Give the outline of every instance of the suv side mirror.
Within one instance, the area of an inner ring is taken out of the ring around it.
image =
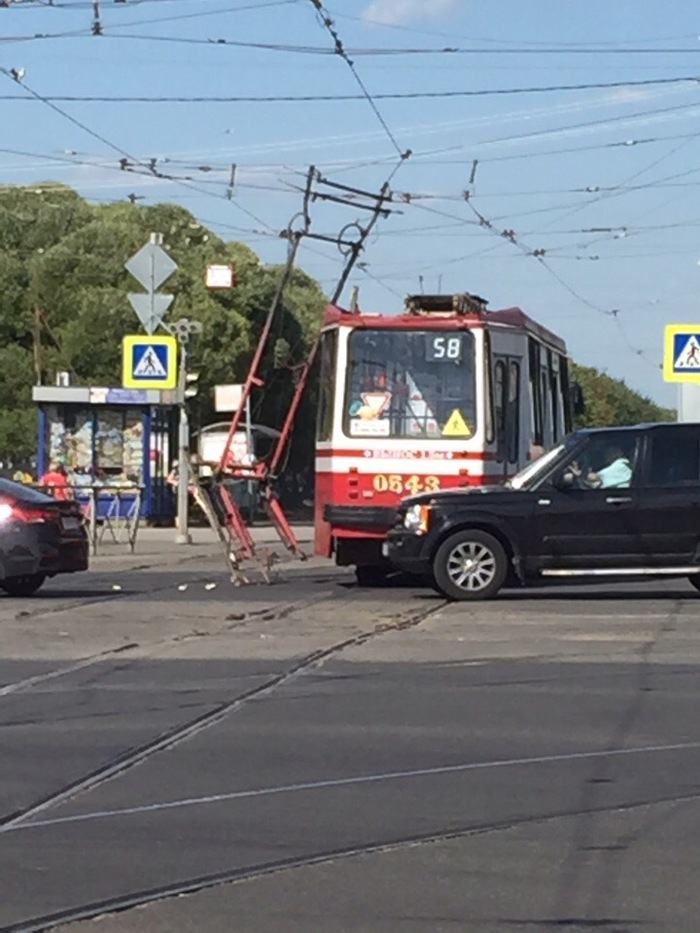
[[[569,470],[565,470],[553,478],[553,484],[555,488],[561,491],[566,491],[575,487],[576,483],[576,478],[573,472]]]

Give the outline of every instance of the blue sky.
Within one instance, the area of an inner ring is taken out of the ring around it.
[[[360,80],[373,98],[378,117],[317,14],[312,0],[99,0],[100,35],[93,35],[93,3],[80,0],[10,0],[0,13],[0,184],[68,183],[93,202],[115,201],[135,193],[142,203],[177,201],[224,238],[246,242],[266,261],[283,261],[285,247],[276,235],[300,207],[299,188],[310,163],[334,181],[376,192],[398,163],[398,152],[412,150],[392,179],[395,213],[379,222],[350,286],[359,285],[361,306],[368,310],[400,310],[404,294],[420,291],[473,291],[488,299],[491,308],[517,305],[564,337],[575,360],[599,367],[665,404],[674,404],[677,391],[660,377],[663,325],[699,319],[700,282],[700,14],[689,0],[438,0],[329,0],[325,7]],[[330,291],[343,261],[331,244],[306,243],[299,262]],[[354,208],[316,204],[312,208],[313,230],[331,235],[363,215]],[[321,97],[331,100],[237,101],[230,98]],[[182,101],[87,100],[87,98],[189,98]],[[158,179],[147,168],[153,158],[158,171],[177,180]],[[121,157],[137,166],[134,172],[119,171]],[[226,197],[233,164],[236,168],[232,198]]]

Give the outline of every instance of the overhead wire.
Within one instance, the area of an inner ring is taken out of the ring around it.
[[[188,181],[160,172],[155,166],[155,160],[143,161],[86,124],[74,117],[69,113],[48,99],[22,81],[20,86],[35,100],[41,102],[65,119],[95,139],[122,156],[121,164],[122,170],[130,170],[130,166],[139,168],[149,177],[162,179],[211,197],[219,197],[230,201],[237,210],[271,230],[273,229],[263,220],[254,213],[231,199],[227,199],[225,194],[217,195]],[[19,83],[10,70],[0,66],[0,74],[12,81]]]
[[[368,98],[370,103],[372,104],[376,114],[378,117],[383,129],[387,134],[387,138],[391,141],[393,146],[401,156],[403,156],[394,136],[388,126],[384,121],[381,113],[374,102],[375,98],[377,100],[384,99],[384,95],[370,95],[363,83],[360,80],[359,85],[363,93],[357,95],[353,95],[353,99],[359,99]],[[654,81],[644,82],[645,84],[678,83],[682,81],[693,81],[697,83],[697,78],[692,77],[688,78],[667,79],[660,81]],[[611,87],[625,85],[629,84],[629,82],[615,82],[605,83],[601,82],[596,85],[591,85],[591,87],[601,87],[606,86]],[[574,90],[582,90],[587,88],[579,86],[570,86],[554,85],[551,89],[556,90],[560,89],[563,90],[569,89]],[[487,89],[482,92],[478,91],[462,92],[454,92],[464,96],[472,96],[476,93],[481,94],[490,93]],[[189,186],[194,191],[198,191],[211,195],[211,193],[185,182],[184,187]],[[323,11],[322,5],[314,0],[311,1],[321,15]],[[571,291],[572,295],[585,302],[587,300],[575,292],[575,291]],[[508,93],[508,89],[496,89],[493,93]],[[102,137],[96,134],[95,138],[101,140],[103,144],[110,144]],[[529,89],[516,89],[515,93],[527,93]],[[532,89],[532,93],[540,93],[546,89],[543,88],[541,89]],[[58,108],[53,108],[57,110],[69,119],[71,119],[69,115],[66,114]],[[613,313],[599,308],[596,309],[602,312],[600,313],[609,314]],[[144,168],[148,170],[148,164],[140,163],[140,167]],[[174,180],[174,178],[165,175],[161,175],[167,180]],[[353,63],[348,61],[352,69],[354,74],[356,74]],[[668,112],[677,108],[664,108],[664,112]],[[76,121],[72,121],[77,123],[81,128],[86,129],[84,125]],[[331,54],[340,54],[336,48]],[[533,255],[533,252],[527,253],[526,251],[525,255]],[[335,99],[345,99],[345,96],[343,96]],[[182,178],[177,182],[183,184]],[[261,222],[259,218],[255,218],[257,222]],[[218,102],[218,98],[211,102]],[[542,261],[543,257],[536,257]],[[567,287],[563,281],[561,284]],[[127,36],[123,36],[123,38],[130,38]],[[346,57],[348,53],[344,50]],[[205,185],[207,183],[203,182],[201,184]],[[590,307],[595,307],[592,303]],[[326,23],[322,24],[327,27]],[[617,315],[613,315],[617,319]],[[58,98],[51,101],[58,100]],[[602,121],[606,123],[609,121]],[[507,156],[502,158],[508,158]],[[544,262],[543,265],[547,265]],[[450,92],[445,92],[449,94]]]
[[[159,25],[163,23],[186,20],[199,19],[210,16],[223,15],[252,10],[258,10],[270,7],[284,6],[303,2],[303,0],[265,0],[265,2],[251,3],[215,10],[201,11],[173,16],[162,16],[147,20],[135,20],[124,23],[109,23],[109,30],[120,29],[150,25]],[[103,39],[109,36],[115,38],[119,36],[111,32],[106,32],[103,24],[99,33],[95,33],[92,27],[54,33],[35,33],[30,35],[4,36],[0,37],[0,42],[27,42],[37,40],[90,37],[97,35]],[[92,0],[84,8],[94,9]],[[55,4],[47,4],[47,9],[55,9]],[[66,7],[59,7],[65,11]]]
[[[466,226],[473,225],[487,230],[498,237],[503,242],[509,242],[513,245],[525,256],[535,258],[544,269],[575,299],[591,310],[604,316],[614,318],[618,328],[625,337],[625,344],[640,358],[650,365],[656,367],[648,358],[643,350],[634,346],[624,334],[624,330],[619,319],[620,309],[609,310],[590,300],[579,292],[556,271],[546,259],[547,250],[543,248],[534,249],[524,244],[518,235],[511,229],[498,229],[493,222],[478,210],[469,198],[464,201],[477,218],[474,222],[461,217]],[[428,207],[419,203],[412,205],[421,210],[443,215],[452,219],[461,219],[454,215],[448,214]],[[461,256],[449,262],[459,262],[471,257]],[[441,268],[448,263],[444,262],[434,265],[434,268]],[[492,249],[498,249],[496,244]]]
[[[505,43],[502,38],[497,39],[435,30],[377,19],[367,15],[357,16],[344,12],[333,12],[335,17],[365,24],[369,24],[399,31],[415,33],[451,39],[464,39],[468,41],[479,41],[487,43]],[[663,37],[656,35],[647,39],[635,39],[637,43],[641,42],[680,41],[694,41],[698,38],[696,34],[685,34],[679,36]],[[603,46],[618,45],[611,40],[599,40],[595,43],[560,43],[561,51],[567,51],[570,47]],[[531,40],[529,44],[536,48],[540,43]]]
[[[372,95],[375,100],[400,100],[441,99],[569,92],[575,91],[688,84],[700,85],[700,76],[681,76],[670,78],[536,86],[432,91],[380,92]],[[45,99],[58,102],[145,103],[278,103],[338,102],[364,100],[367,94],[332,94],[279,95],[110,95],[47,95]],[[260,49],[280,48],[268,44],[241,42],[232,42],[233,46]],[[172,38],[174,42],[210,44],[221,44],[187,38]],[[124,36],[114,38],[147,39],[151,41],[172,41],[159,37]],[[22,95],[0,95],[1,100],[23,100]],[[392,134],[391,141],[398,147]]]
[[[480,224],[496,235],[502,237],[512,243],[526,255],[533,257],[569,294],[586,307],[602,315],[613,318],[629,349],[651,366],[657,369],[657,364],[651,362],[642,349],[634,346],[626,335],[619,319],[620,309],[606,309],[591,301],[575,289],[553,268],[546,258],[546,250],[542,248],[532,249],[521,242],[513,230],[503,230],[499,232],[487,218],[468,200],[467,205],[478,219]]]
[[[53,10],[66,11],[92,9],[94,0],[4,0],[10,4],[13,10],[28,9],[35,10],[38,6]],[[129,8],[137,7],[147,4],[165,5],[165,3],[184,2],[190,3],[197,2],[221,2],[221,0],[128,0]],[[298,0],[288,0],[288,2],[298,2]],[[126,0],[124,0],[124,6],[128,5]],[[120,0],[112,0],[116,4]]]
[[[45,97],[14,75],[11,69],[0,66],[0,73],[9,80],[22,87],[33,100],[40,102],[96,140],[126,158],[138,164],[142,164],[133,156],[127,151],[67,112],[61,108],[57,104]],[[148,168],[144,163],[143,167]]]
[[[326,29],[333,40],[335,53],[346,63],[354,79],[382,127],[384,131],[400,158],[400,164],[411,155],[410,150],[403,150],[400,146],[369,91],[356,69],[354,64],[345,49],[342,41],[335,27],[332,19],[326,11],[321,0],[309,0],[316,11],[321,25]]]

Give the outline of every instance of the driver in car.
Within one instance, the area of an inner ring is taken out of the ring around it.
[[[593,488],[602,488],[606,489],[619,488],[629,488],[633,471],[629,460],[620,447],[612,446],[606,452],[605,461],[608,465],[596,471],[590,471],[585,478],[585,484]],[[581,477],[581,470],[574,467],[574,474]]]

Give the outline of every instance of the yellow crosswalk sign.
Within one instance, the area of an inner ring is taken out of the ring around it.
[[[442,431],[442,436],[467,437],[471,436],[471,430],[463,417],[459,409],[455,408],[449,417]]]

